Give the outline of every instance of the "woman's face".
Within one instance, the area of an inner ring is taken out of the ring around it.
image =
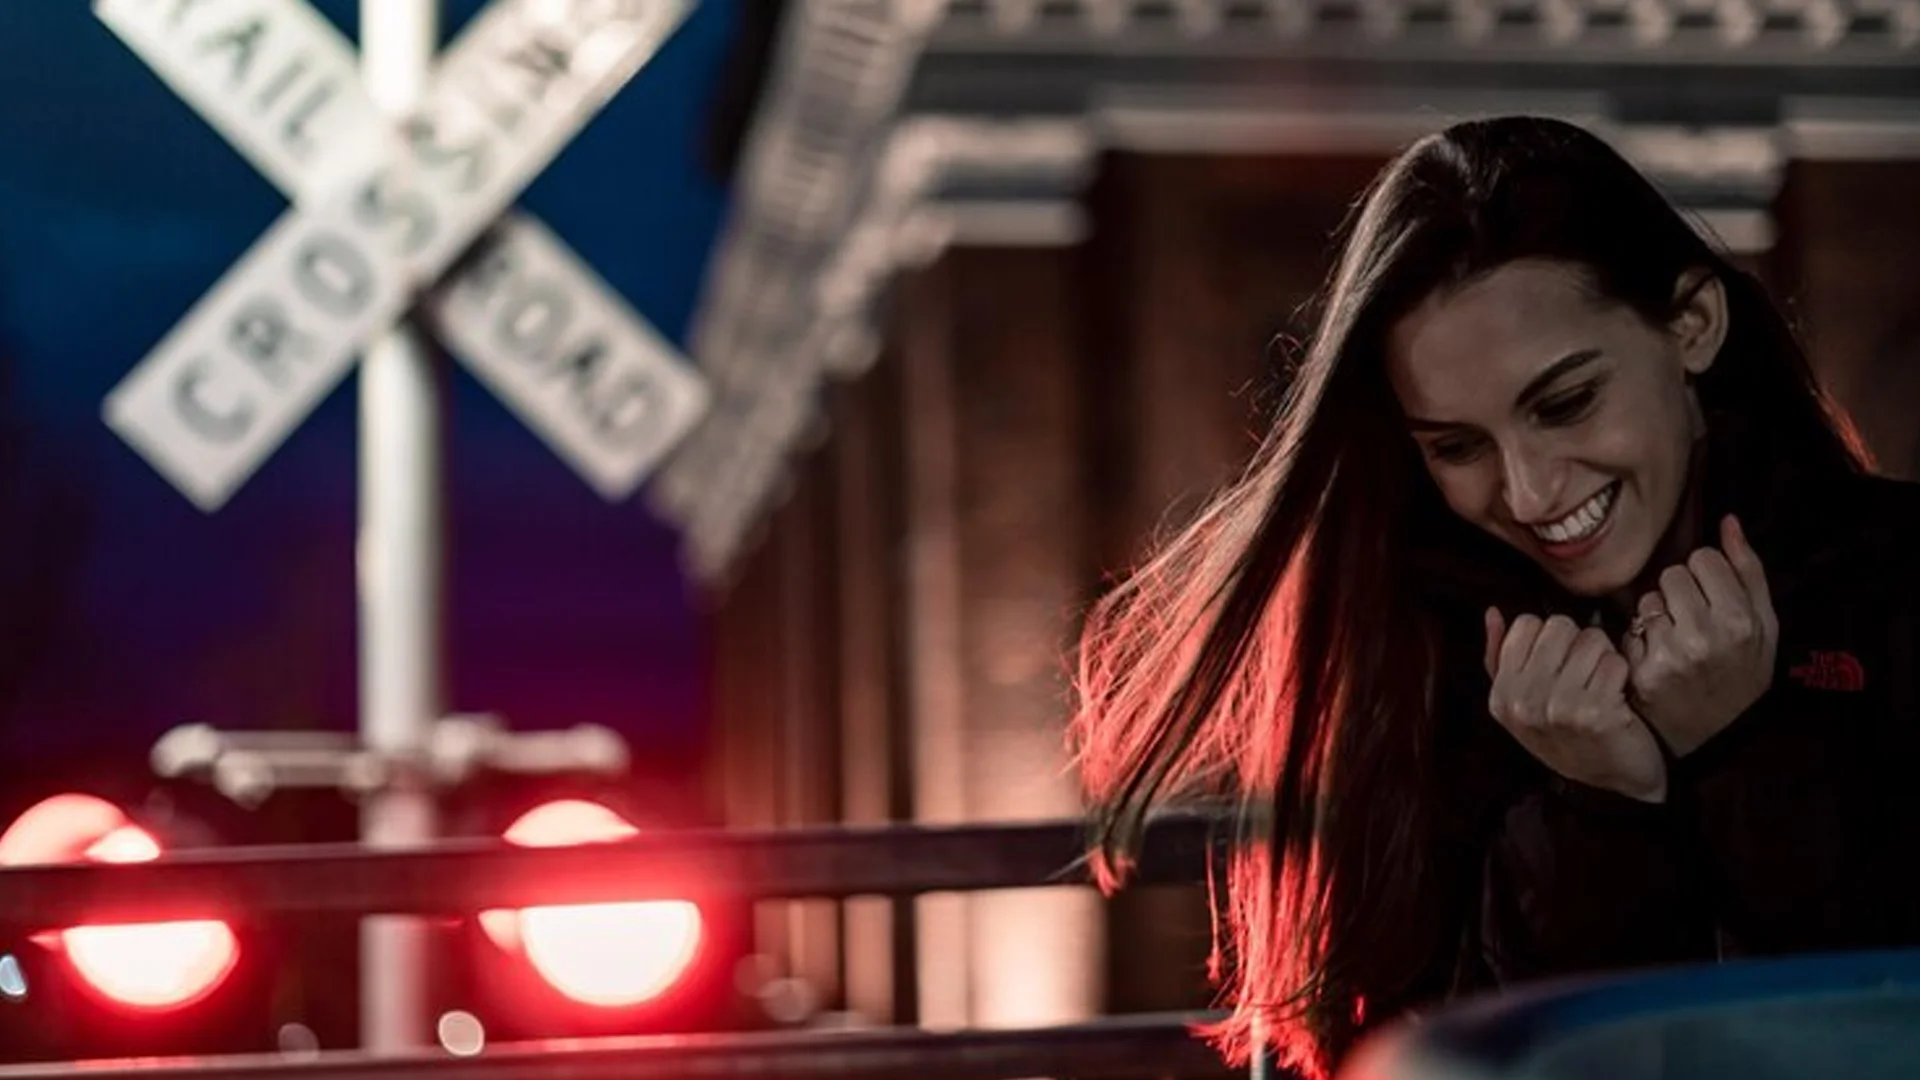
[[[1437,293],[1400,321],[1388,336],[1388,368],[1394,392],[1431,475],[1453,512],[1519,550],[1576,595],[1601,595],[1629,586],[1639,575],[1674,518],[1686,485],[1696,423],[1686,376],[1708,369],[1725,335],[1725,295],[1717,280],[1695,289],[1696,277],[1676,282],[1676,289],[1692,297],[1670,326],[1651,326],[1629,307],[1598,298],[1579,268],[1543,260],[1517,260],[1460,288]]]

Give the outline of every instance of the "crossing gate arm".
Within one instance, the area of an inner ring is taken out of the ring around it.
[[[532,1043],[503,1046],[466,1058],[426,1052],[395,1057],[341,1051],[303,1060],[276,1055],[91,1064],[81,1073],[91,1080],[691,1080],[750,1077],[766,1080],[1003,1080],[1042,1075],[1065,1078],[1083,1076],[1129,1080],[1166,1077],[1207,1078],[1239,1075],[1192,1033],[1193,1024],[1219,1018],[1211,1014],[1141,1014],[1033,1030],[933,1032],[910,1028],[636,1037],[568,1041],[563,1049]],[[71,1063],[0,1069],[0,1080],[70,1080],[77,1073]]]
[[[355,844],[241,848],[166,856],[153,862],[121,865],[68,864],[0,870],[0,924],[30,930],[79,924],[205,917],[262,918],[324,914],[457,914],[502,907],[679,898],[697,900],[835,898],[1087,883],[1085,823],[1067,820],[1013,825],[931,827],[905,825],[764,830],[693,830],[649,833],[616,843],[567,848],[521,849],[493,840],[444,841],[405,851],[374,851]],[[1227,831],[1219,819],[1204,815],[1170,816],[1151,824],[1132,881],[1143,885],[1203,882],[1210,861],[1222,857]]]

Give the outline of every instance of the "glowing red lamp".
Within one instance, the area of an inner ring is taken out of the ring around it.
[[[580,1004],[610,1008],[630,1007],[648,1001],[670,988],[691,967],[702,938],[702,919],[698,907],[682,900],[549,906],[483,912],[479,918],[485,934],[499,949],[522,952],[532,967],[557,991]],[[603,804],[570,798],[546,803],[519,817],[503,834],[508,843],[526,847],[549,847],[616,841],[638,834],[636,827]]]
[[[82,982],[108,1001],[136,1010],[170,1010],[192,1004],[215,990],[236,967],[239,945],[228,925],[214,919],[143,924],[81,926],[36,936],[34,941],[63,953]],[[66,793],[41,801],[17,818],[0,838],[0,867],[81,861],[124,863],[151,861],[160,855],[160,845],[152,835],[131,822],[117,806],[92,796]]]

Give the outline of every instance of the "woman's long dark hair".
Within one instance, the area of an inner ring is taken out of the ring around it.
[[[1368,1002],[1394,999],[1457,938],[1458,928],[1433,926],[1443,886],[1433,840],[1444,791],[1434,773],[1439,642],[1411,592],[1408,568],[1434,536],[1447,534],[1445,509],[1401,425],[1384,369],[1387,329],[1423,299],[1522,258],[1557,260],[1581,268],[1597,297],[1623,304],[1662,328],[1677,314],[1676,285],[1688,271],[1710,271],[1726,288],[1730,327],[1718,361],[1695,385],[1704,408],[1764,423],[1769,443],[1810,466],[1855,471],[1861,460],[1815,383],[1801,348],[1757,281],[1728,263],[1621,157],[1597,137],[1558,120],[1515,117],[1463,123],[1415,143],[1381,172],[1352,219],[1309,346],[1288,384],[1277,418],[1248,469],[1178,535],[1095,607],[1082,642],[1074,735],[1095,816],[1095,856],[1106,888],[1119,884],[1150,807],[1196,790],[1238,799],[1240,826],[1214,962],[1236,1011],[1218,1037],[1236,1061],[1263,1043],[1308,1073],[1324,1073],[1356,1037]]]

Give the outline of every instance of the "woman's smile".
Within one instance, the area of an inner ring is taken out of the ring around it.
[[[1608,536],[1623,483],[1617,480],[1602,488],[1570,513],[1555,521],[1529,527],[1543,556],[1561,562],[1572,562],[1584,558],[1596,550]]]

